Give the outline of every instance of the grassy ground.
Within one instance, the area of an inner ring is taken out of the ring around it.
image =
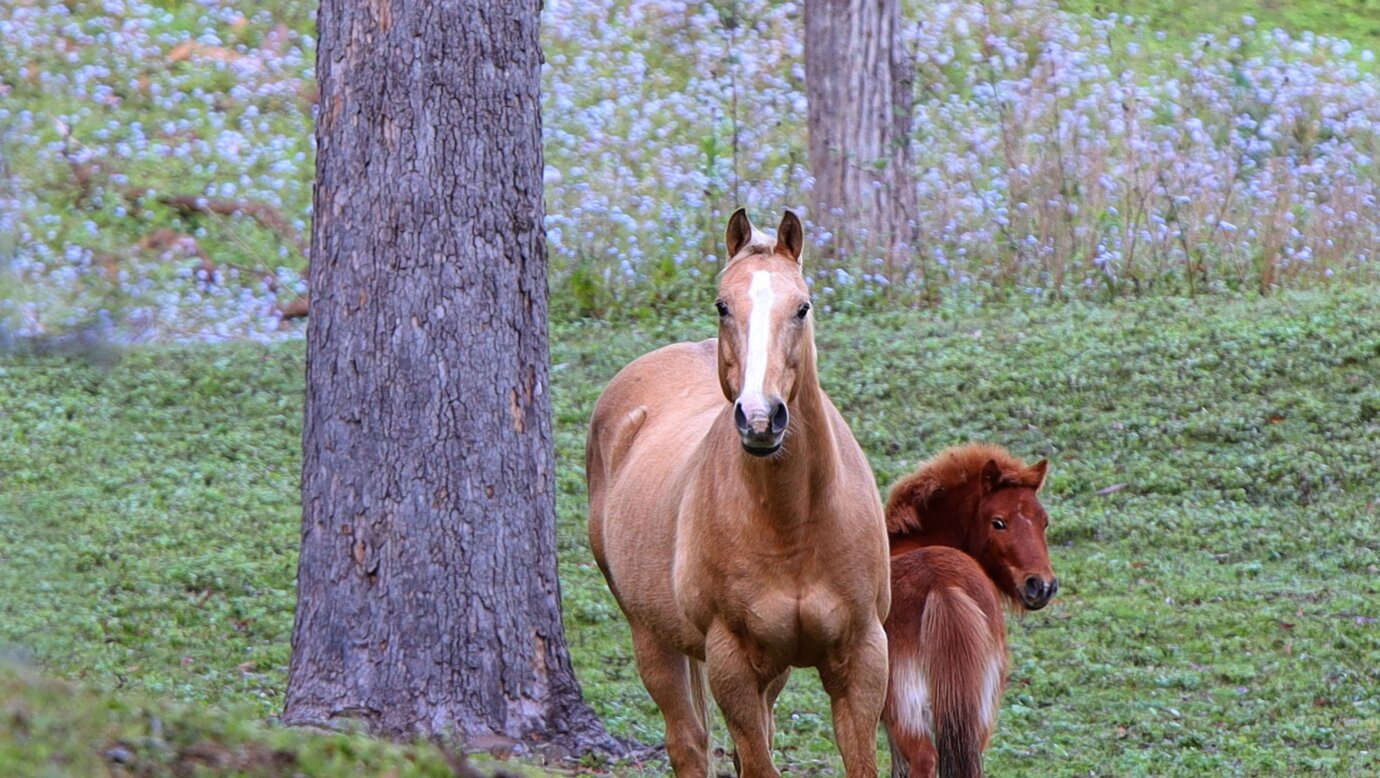
[[[825,384],[848,417],[884,484],[942,445],[978,438],[1005,443],[1021,456],[1049,456],[1055,464],[1046,499],[1061,593],[1050,609],[1012,623],[1012,682],[989,758],[994,775],[1368,775],[1380,770],[1380,535],[1375,534],[1380,477],[1380,309],[1374,288],[1253,300],[1145,301],[1113,305],[909,313],[863,319],[822,315],[819,327]],[[116,741],[149,737],[146,709],[123,695],[191,703],[192,733],[245,732],[244,719],[275,714],[285,682],[298,525],[297,487],[302,361],[300,344],[7,356],[0,360],[0,591],[0,646],[101,695],[5,680],[0,691],[0,765],[81,774]],[[582,452],[588,411],[601,386],[628,359],[662,342],[710,334],[712,315],[634,332],[604,324],[557,325],[553,353],[559,471],[559,536],[568,633],[587,696],[618,734],[656,743],[660,722],[634,675],[625,628],[584,546]],[[827,707],[812,672],[798,673],[780,704],[780,758],[797,775],[831,774],[837,767],[827,732]],[[60,741],[32,723],[21,741],[19,708],[29,722],[74,716],[89,735]],[[232,737],[275,745],[283,734],[255,729]],[[661,774],[664,764],[619,767],[621,774]]]
[[[425,776],[456,778],[461,758],[449,747],[427,744],[399,746],[348,733],[328,734],[266,727],[250,705],[223,710],[157,700],[138,694],[103,694],[39,676],[14,666],[0,666],[0,764],[7,776],[175,775],[318,776]],[[470,766],[492,772],[491,759]],[[508,764],[502,770],[510,774],[518,767]]]
[[[1380,3],[1375,0],[1235,0],[1201,0],[1191,3],[1180,0],[1057,0],[1064,10],[1102,15],[1117,13],[1149,18],[1152,28],[1164,30],[1175,38],[1189,41],[1204,32],[1220,33],[1224,30],[1240,29],[1243,16],[1250,16],[1264,29],[1279,27],[1293,34],[1311,32],[1349,39],[1363,47],[1374,48],[1380,45]]]

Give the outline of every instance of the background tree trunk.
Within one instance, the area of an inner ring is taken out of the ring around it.
[[[449,732],[471,739],[556,740],[577,748],[615,746],[582,700],[564,642],[555,550],[553,442],[548,384],[547,288],[539,98],[539,0],[324,0],[319,11],[318,73],[321,91],[312,255],[303,476],[303,533],[292,657],[284,719],[291,724],[325,724],[348,717],[390,737]]]
[[[912,127],[914,66],[900,36],[900,0],[805,0],[805,46],[809,160],[815,183],[812,195],[813,219],[834,233],[834,248],[839,258],[861,263],[883,256],[889,276],[894,282],[910,265],[909,254],[915,243],[913,232],[915,197],[910,140]]]

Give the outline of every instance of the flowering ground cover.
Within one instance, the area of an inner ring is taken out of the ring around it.
[[[1012,678],[988,764],[994,775],[1375,775],[1380,761],[1380,537],[1373,531],[1380,499],[1375,441],[1380,438],[1380,308],[1375,287],[1255,297],[1172,298],[1036,307],[1013,304],[867,315],[819,314],[822,381],[858,436],[883,486],[944,445],[975,439],[1001,441],[1022,457],[1048,456],[1054,464],[1044,498],[1061,594],[1048,609],[1011,622]],[[137,746],[151,735],[148,716],[177,700],[203,710],[180,738],[276,743],[323,760],[343,747],[292,744],[248,721],[278,713],[285,684],[298,544],[302,344],[289,342],[16,354],[0,357],[1,440],[0,504],[0,650],[102,694],[65,695],[0,679],[0,760],[90,759],[122,736]],[[591,559],[584,538],[584,436],[591,406],[609,377],[631,357],[670,340],[707,336],[715,325],[712,314],[630,327],[603,322],[560,323],[553,329],[560,570],[569,643],[586,696],[617,735],[660,743],[658,715],[634,675],[626,626]],[[778,759],[797,776],[838,774],[825,699],[813,672],[797,672],[779,706]],[[118,733],[64,741],[12,732],[80,713],[85,731]],[[614,766],[619,775],[665,775],[667,765],[655,760]],[[344,752],[386,759],[358,742]],[[175,749],[137,752],[171,760]]]
[[[1380,100],[1370,46],[1377,35],[1362,6],[1291,2],[1244,21],[1225,0],[1184,21],[1147,0],[1124,2],[1172,24],[1170,34],[1099,3],[1099,18],[1062,12],[1049,0],[911,3],[905,37],[917,65],[915,143],[920,242],[885,275],[879,256],[829,260],[831,236],[812,230],[813,285],[824,305],[846,310],[941,297],[1104,298],[1304,287],[1374,279],[1380,232],[1376,163]],[[313,3],[308,0],[166,2],[151,0],[13,0],[0,8],[0,299],[0,339],[82,333],[128,341],[263,338],[299,334],[310,217],[314,75]],[[715,271],[725,216],[740,202],[768,220],[786,206],[808,210],[800,0],[549,0],[544,9],[546,182],[555,315],[624,318],[707,301],[703,279]],[[1271,26],[1327,19],[1335,38]]]

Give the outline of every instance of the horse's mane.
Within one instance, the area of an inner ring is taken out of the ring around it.
[[[1000,446],[980,443],[971,443],[948,448],[921,463],[913,473],[898,480],[891,488],[886,507],[886,523],[889,536],[920,529],[920,508],[956,496],[976,498],[980,494],[983,469],[988,461],[995,461],[1002,472],[1002,485],[1038,487],[1038,482],[1028,483],[1027,465]],[[904,510],[908,506],[914,506],[916,510]]]
[[[752,256],[766,256],[774,253],[777,246],[777,239],[761,231],[754,226],[748,242],[733,256],[728,261],[720,271],[719,276],[723,275],[730,267],[739,261]]]

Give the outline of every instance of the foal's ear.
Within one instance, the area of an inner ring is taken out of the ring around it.
[[[1035,483],[1034,489],[1038,492],[1043,488],[1047,476],[1048,466],[1048,458],[1041,460],[1028,468],[1029,479]]]
[[[994,492],[1001,484],[1003,476],[1000,466],[995,459],[989,459],[985,464],[982,471],[981,480],[984,493]]]
[[[731,215],[726,232],[726,240],[728,252],[728,260],[734,257],[750,242],[753,232],[753,227],[744,208],[739,208]]]
[[[777,250],[795,261],[800,263],[803,247],[803,227],[801,221],[793,211],[786,210],[777,231]]]

